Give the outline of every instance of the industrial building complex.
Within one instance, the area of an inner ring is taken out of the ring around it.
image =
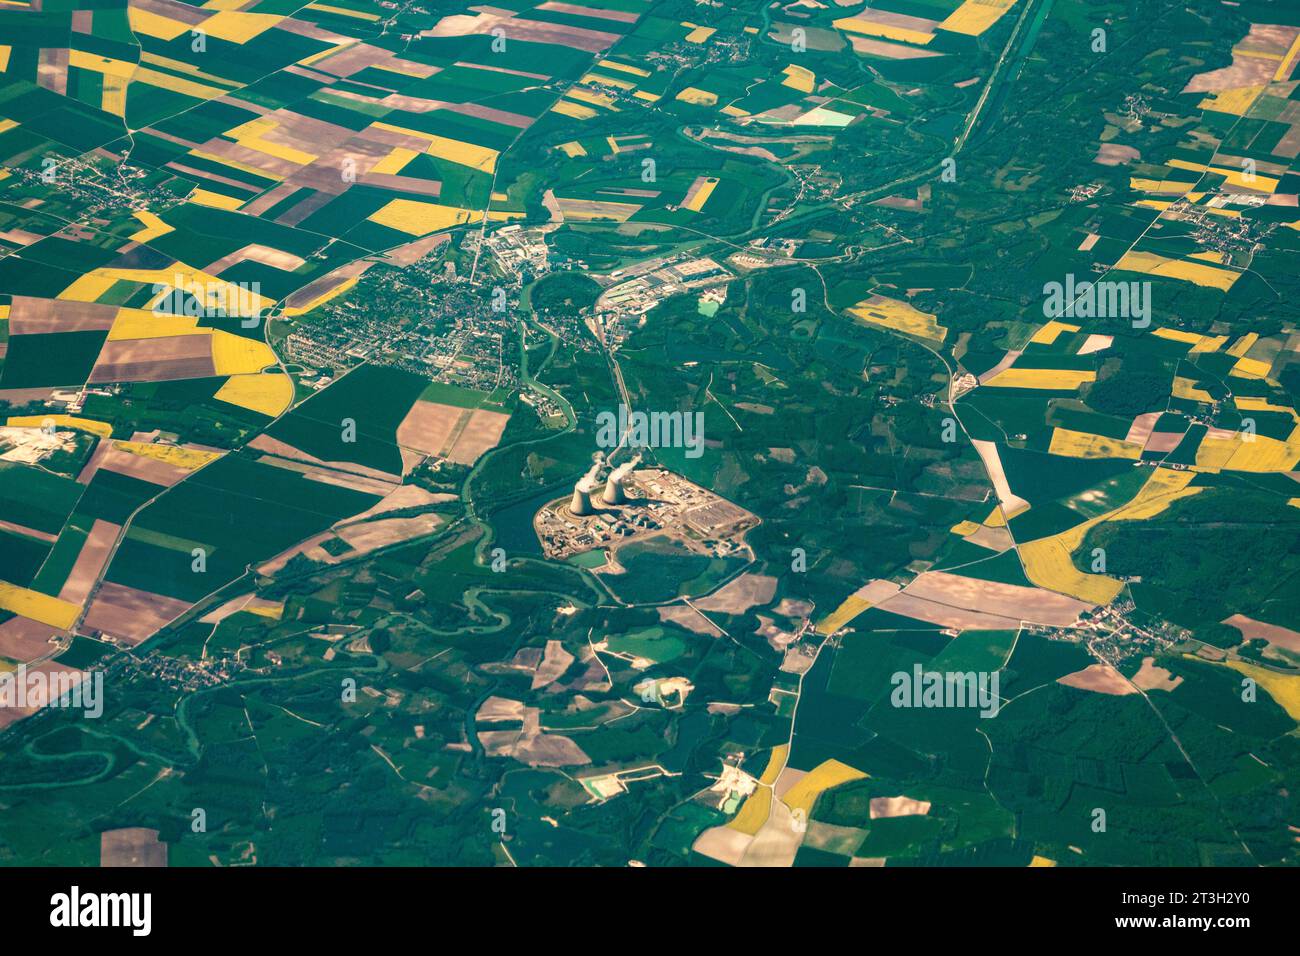
[[[614,466],[603,453],[597,453],[590,468],[576,481],[572,494],[547,503],[534,517],[534,529],[547,558],[563,558],[657,534],[666,534],[702,554],[725,556],[747,550],[742,535],[760,522],[757,516],[677,474],[661,467],[638,468],[643,458],[638,454]]]

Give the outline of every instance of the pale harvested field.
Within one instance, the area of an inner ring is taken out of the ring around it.
[[[1090,604],[1047,590],[975,579],[938,571],[923,573],[904,589],[903,594],[923,598],[943,604],[1029,622],[1057,626],[1067,626],[1076,622],[1081,613],[1092,608]]]
[[[471,465],[484,453],[498,444],[510,417],[506,414],[479,409],[472,412],[467,422],[462,425],[460,434],[446,455],[449,460],[460,464]]]
[[[547,734],[540,731],[540,709],[523,705],[517,701],[494,697],[485,702],[476,715],[475,720],[521,719],[524,725],[520,730],[497,731],[478,731],[478,737],[488,755],[511,757],[530,766],[578,766],[590,764],[591,760],[572,739],[558,734]],[[490,703],[495,708],[509,708],[516,711],[515,716],[507,717],[502,710],[489,710],[489,716],[485,718],[484,713]]]
[[[98,630],[134,645],[141,642],[191,607],[188,602],[104,581],[83,620],[83,629]]]
[[[145,828],[125,828],[102,831],[101,836],[100,867],[167,867],[167,844],[159,840],[159,831]]]
[[[241,207],[241,211],[253,215],[261,216],[265,212],[297,191],[297,186],[290,181],[286,181],[261,194]],[[300,293],[293,293],[287,303]],[[312,284],[322,280],[317,278]]]
[[[51,386],[47,387],[0,389],[0,403],[5,403],[13,405],[23,405],[33,402],[45,402],[55,393],[57,387]],[[63,384],[70,385],[80,385],[81,383],[68,382]]]
[[[511,11],[486,7],[477,15],[457,14],[444,17],[430,29],[422,31],[420,35],[435,37],[451,37],[490,33],[493,28],[500,26],[510,38],[531,43],[549,43],[593,53],[606,49],[620,39],[618,34],[538,21],[516,19]]]
[[[774,613],[783,616],[793,618],[802,618],[812,613],[814,606],[811,602],[789,598],[783,598],[774,609]]]
[[[765,867],[772,866],[787,867],[792,865],[804,835],[794,827],[792,813],[785,804],[777,800],[771,802],[770,814],[767,821],[760,829],[744,852],[740,865],[748,867],[760,866]]]
[[[540,733],[522,739],[514,748],[513,757],[529,766],[553,767],[580,766],[591,764],[591,759],[571,738],[557,734]]]
[[[263,245],[252,243],[208,265],[204,271],[215,275],[241,262],[250,261],[258,263],[283,271],[293,271],[304,265],[305,261],[299,256]]]
[[[112,442],[100,442],[95,451],[78,476],[77,483],[88,484],[97,472],[103,469],[166,487],[170,487],[189,475],[189,471],[155,458],[132,454],[117,448]]]
[[[274,574],[283,568],[294,555],[302,554],[313,560],[328,564],[333,558],[319,546],[334,537],[333,532],[324,532],[297,544],[270,559],[258,567],[259,573],[266,575]]]
[[[899,594],[881,603],[877,606],[892,613],[935,624],[943,628],[953,628],[961,630],[1016,630],[1020,624],[1019,619],[957,608],[904,593]]]
[[[565,218],[581,221],[602,220],[625,221],[641,209],[641,204],[559,197],[557,201],[560,211]]]
[[[305,462],[271,455],[263,455],[256,460],[260,463],[299,473],[311,480],[381,497],[387,496],[394,488],[392,482],[339,471]]]
[[[396,437],[398,444],[431,456],[440,454],[460,419],[467,410],[460,408],[421,400],[416,402],[398,427]]]
[[[695,840],[692,849],[704,856],[732,866],[739,866],[747,849],[753,841],[755,837],[726,826],[716,826],[705,830]]]
[[[309,463],[331,469],[369,477],[388,484],[389,490],[393,490],[400,482],[399,477],[378,469],[346,461],[325,461],[264,433],[249,442],[247,447],[283,458]]]
[[[211,377],[215,375],[211,338],[206,335],[183,335],[169,337],[107,341],[90,375],[89,382],[162,381],[189,378]]]
[[[762,606],[771,602],[776,592],[777,579],[771,576],[745,573],[730,582],[713,594],[693,602],[703,610],[731,614],[741,614],[755,606]]]
[[[1101,165],[1112,166],[1124,164],[1136,159],[1140,159],[1141,154],[1136,148],[1129,146],[1113,143],[1103,143],[1100,147],[1096,156],[1093,161]]]
[[[1147,440],[1144,451],[1166,454],[1176,449],[1184,437],[1183,433],[1153,432]]]
[[[1141,690],[1155,690],[1172,691],[1184,681],[1182,676],[1174,677],[1170,671],[1156,665],[1153,657],[1145,657],[1138,672],[1132,677],[1132,682]]]
[[[10,307],[9,334],[13,335],[108,330],[112,325],[118,311],[118,306],[47,299],[40,299],[23,296],[14,296]]]
[[[786,673],[800,675],[809,671],[815,661],[811,655],[803,654],[793,647],[787,647],[779,670]]]
[[[60,632],[55,627],[21,617],[14,617],[0,625],[0,656],[21,662],[31,661],[51,651],[50,637]]]
[[[925,18],[868,8],[858,15],[858,18],[872,23],[881,24],[921,33],[932,33],[939,25],[939,20]]]
[[[900,586],[893,582],[882,579],[872,581],[855,591],[853,596],[872,604],[878,604],[900,592]]]
[[[1272,644],[1300,654],[1300,632],[1279,626],[1260,622],[1240,614],[1235,614],[1221,622],[1237,628],[1247,640],[1262,639]]]
[[[385,256],[387,260],[398,265],[412,265],[432,252],[445,243],[450,241],[450,234],[445,232],[418,239],[388,251]]]
[[[100,519],[96,519],[69,574],[58,595],[59,599],[80,605],[85,602],[99,577],[111,554],[122,526]]]
[[[722,636],[722,632],[706,618],[688,606],[680,605],[660,606],[657,610],[661,621],[671,623],[696,633],[717,637]]]
[[[402,485],[393,490],[371,508],[353,517],[350,521],[359,521],[369,519],[391,511],[424,506],[439,502],[455,500],[456,495],[445,493],[432,493],[415,485]]]
[[[782,799],[792,788],[808,775],[808,771],[800,770],[783,765],[773,786],[774,794],[778,800]],[[782,760],[789,759],[787,754]],[[764,777],[768,776],[765,771]]]
[[[254,596],[251,592],[231,599],[201,617],[199,621],[206,624],[217,624],[247,607]]]
[[[905,46],[901,44],[882,41],[856,35],[848,36],[855,52],[867,55],[884,57],[894,59],[908,59],[941,56],[938,52],[916,47]]]
[[[1193,76],[1182,92],[1209,92],[1270,83],[1280,63],[1266,56],[1253,56],[1249,53],[1285,54],[1297,33],[1297,27],[1260,24],[1252,24],[1248,33],[1235,47],[1232,65]]]
[[[1078,351],[1078,355],[1092,354],[1096,352],[1105,350],[1113,344],[1113,336],[1098,334],[1090,334]]]
[[[1009,531],[1004,527],[993,527],[981,526],[978,530],[964,537],[967,542],[1001,553],[1014,546],[1014,541]]]
[[[899,817],[897,816],[927,815],[931,806],[931,802],[916,800],[902,795],[893,797],[877,797],[871,799],[869,813],[871,819]]]
[[[431,513],[410,517],[381,519],[348,526],[337,530],[336,534],[353,548],[357,554],[365,554],[377,549],[405,542],[432,533],[443,523],[443,517]],[[345,555],[350,558],[356,555]]]
[[[479,722],[492,722],[506,720],[522,720],[525,712],[524,704],[520,701],[493,695],[486,699],[475,714],[475,720]]]
[[[540,10],[615,21],[626,23],[635,23],[638,17],[637,13],[618,10],[602,9],[596,4],[590,4],[578,5],[550,0],[539,5],[535,8]]]
[[[837,31],[823,28],[803,26],[805,49],[823,52],[838,52],[845,47],[845,37]],[[787,46],[791,45],[794,36],[793,32],[799,25],[792,23],[773,23],[772,28],[767,34],[768,38]]]
[[[1152,433],[1156,424],[1161,416],[1162,412],[1149,412],[1135,417],[1124,440],[1128,444],[1144,445]]]
[[[441,183],[432,182],[409,176],[369,172],[360,178],[360,182],[368,186],[372,186],[379,189],[398,191],[406,193],[418,194],[433,199],[440,197],[441,193]]]
[[[764,638],[774,650],[782,651],[794,641],[794,633],[777,625],[776,619],[759,613],[757,617],[759,624],[753,633]]]
[[[983,462],[1006,515],[1010,516],[1028,506],[1028,502],[1012,492],[1007,481],[996,443],[990,441],[972,440],[972,444]]]
[[[1138,692],[1136,688],[1111,666],[1106,664],[1095,663],[1079,671],[1064,676],[1058,679],[1057,683],[1076,688],[1116,696],[1121,696]]]
[[[57,541],[57,535],[30,528],[5,520],[0,520],[0,530],[10,531],[21,536],[33,538],[53,544]]]
[[[531,686],[531,690],[537,690],[549,685],[562,676],[575,659],[571,653],[564,649],[562,642],[558,640],[548,640],[543,658],[533,675]]]
[[[827,823],[815,820],[808,820],[804,841],[804,845],[849,857],[860,846],[867,831],[861,828]]]

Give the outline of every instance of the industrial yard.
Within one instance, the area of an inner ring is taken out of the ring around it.
[[[547,558],[561,559],[663,533],[677,539],[698,553],[722,558],[748,550],[742,535],[759,522],[757,516],[667,469],[652,467],[638,469],[639,456],[613,467],[599,454],[588,472],[576,484],[572,495],[549,502],[534,516],[534,529]]]

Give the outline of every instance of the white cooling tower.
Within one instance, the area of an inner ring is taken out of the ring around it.
[[[606,504],[615,505],[625,503],[627,499],[624,490],[623,484],[626,479],[640,462],[641,458],[639,454],[628,461],[617,467],[610,473],[603,495],[603,499]]]
[[[603,465],[603,455],[598,455],[589,470],[575,485],[570,507],[572,514],[581,516],[593,514],[591,495],[599,483],[597,477]]]

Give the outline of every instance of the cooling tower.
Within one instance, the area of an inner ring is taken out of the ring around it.
[[[598,455],[589,471],[576,483],[571,501],[570,510],[574,515],[585,516],[593,513],[591,498],[592,493],[598,485],[598,476],[603,464],[603,456]]]
[[[614,469],[609,476],[603,495],[603,499],[606,504],[614,505],[626,503],[627,499],[624,490],[623,484],[626,479],[640,462],[641,458],[639,454],[628,461]]]

